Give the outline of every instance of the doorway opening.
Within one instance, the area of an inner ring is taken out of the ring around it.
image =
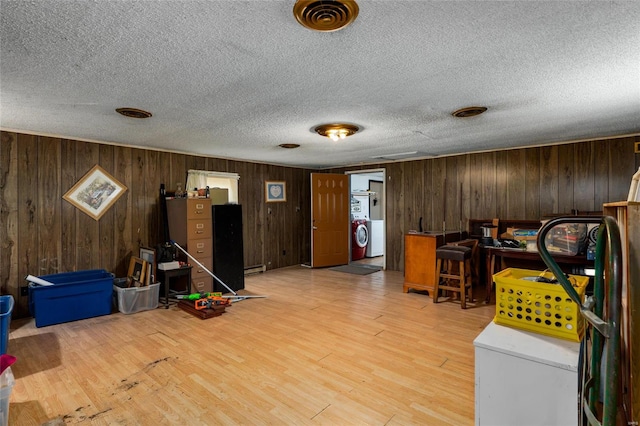
[[[386,265],[385,258],[386,224],[385,218],[386,202],[386,188],[385,169],[371,169],[345,172],[349,175],[350,209],[350,264],[356,264],[378,266],[385,269]]]

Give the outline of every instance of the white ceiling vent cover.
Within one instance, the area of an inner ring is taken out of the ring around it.
[[[432,155],[416,151],[412,151],[408,152],[394,153],[375,156],[369,157],[373,159],[393,160],[397,160],[411,158],[419,158],[432,157]]]

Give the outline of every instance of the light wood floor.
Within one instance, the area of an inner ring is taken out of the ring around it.
[[[403,273],[382,271],[361,277],[325,269],[315,270],[297,266],[246,277],[246,294],[267,295],[266,299],[250,299],[233,304],[222,316],[201,320],[175,307],[126,315],[120,313],[36,329],[33,319],[12,320],[8,352],[19,359],[12,368],[17,381],[11,394],[9,424],[22,426],[47,424],[144,425],[470,425],[474,423],[474,339],[492,319],[496,305],[477,304],[464,311],[455,301],[433,304],[429,295],[402,292]]]

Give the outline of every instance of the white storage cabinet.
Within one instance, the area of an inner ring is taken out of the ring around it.
[[[474,341],[475,351],[475,426],[482,426],[541,426],[573,426],[578,424],[578,367],[579,343],[546,336],[499,325],[491,322]]]

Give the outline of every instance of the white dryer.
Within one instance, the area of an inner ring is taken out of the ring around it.
[[[366,257],[376,257],[384,255],[384,220],[367,220],[366,224],[369,236],[369,240],[366,249]]]

